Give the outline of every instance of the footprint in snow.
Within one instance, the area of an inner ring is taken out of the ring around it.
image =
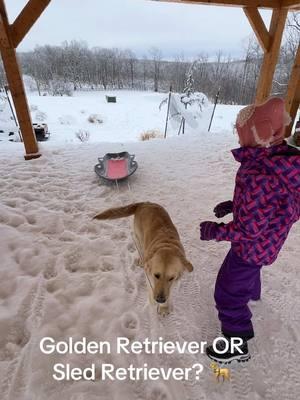
[[[132,242],[128,244],[127,247],[127,248],[130,253],[134,253],[136,250],[136,248],[133,242]]]
[[[78,268],[79,268],[78,265],[80,256],[78,252],[75,248],[71,253],[65,255],[65,269],[70,272],[72,273],[77,272]]]
[[[109,272],[113,270],[114,270],[114,266],[113,265],[110,261],[106,260],[104,260],[101,267],[100,266],[101,271],[105,272]]]
[[[31,214],[27,214],[29,215],[25,215],[26,221],[27,219],[28,224],[32,225],[36,224],[37,221],[35,215]]]
[[[31,276],[36,276],[40,271],[42,266],[40,260],[40,251],[36,248],[24,248],[26,249],[17,250],[13,256],[15,261],[20,267],[25,274]]]
[[[132,282],[128,281],[125,286],[125,288],[126,292],[130,294],[131,295],[136,292],[136,284],[135,286]]]
[[[157,384],[151,391],[147,397],[147,400],[171,400],[172,397],[171,394],[166,386],[162,384]]]
[[[139,320],[138,315],[132,312],[125,312],[120,319],[121,325],[121,329],[123,333],[124,336],[130,338],[134,338],[139,329]]]
[[[10,216],[9,214],[8,221],[7,220],[6,224],[12,227],[16,228],[25,223],[26,222],[25,218],[21,215],[15,214],[11,214]]]
[[[21,197],[25,200],[29,202],[38,200],[38,198],[36,196],[29,192],[24,192],[20,194],[20,198]]]
[[[48,280],[57,276],[57,271],[55,267],[55,260],[53,259],[49,259],[46,263],[44,269],[43,275],[46,280]]]
[[[128,238],[128,234],[124,231],[119,231],[112,234],[112,240],[121,240],[123,241],[127,239]]]
[[[4,202],[5,205],[12,208],[16,208],[17,206],[17,201],[15,200],[8,200]]]

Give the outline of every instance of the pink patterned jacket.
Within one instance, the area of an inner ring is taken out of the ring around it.
[[[276,259],[280,250],[284,243],[292,226],[300,217],[300,151],[284,143],[266,148],[243,147],[231,151],[234,157],[241,165],[236,176],[236,183],[233,201],[233,221],[218,227],[216,241],[224,240],[232,242],[232,250],[244,260],[259,265],[268,265],[273,263]]]

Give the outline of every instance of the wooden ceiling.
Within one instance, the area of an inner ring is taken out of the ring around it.
[[[270,9],[279,8],[288,8],[292,11],[300,11],[300,0],[209,0],[205,1],[197,0],[151,0],[156,1],[178,3],[185,3],[207,5],[222,6],[245,7],[250,7]]]

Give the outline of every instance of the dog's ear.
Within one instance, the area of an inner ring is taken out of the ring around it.
[[[193,270],[193,265],[186,259],[185,255],[181,253],[180,256],[181,261],[183,265],[188,272],[192,272]]]
[[[181,262],[184,267],[188,272],[192,272],[193,270],[193,266],[186,258],[184,253],[180,251],[180,252],[177,253],[179,257]]]
[[[151,260],[154,255],[155,251],[152,251],[150,252],[144,257],[143,262],[144,266],[148,271],[149,267],[148,264],[150,260]]]
[[[193,270],[193,266],[188,260],[184,259],[184,263],[183,263],[185,268],[189,271],[187,272],[192,272]]]

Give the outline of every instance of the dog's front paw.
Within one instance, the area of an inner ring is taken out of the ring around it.
[[[168,305],[158,305],[157,308],[157,313],[162,316],[164,317],[168,315],[170,313],[170,309]]]

